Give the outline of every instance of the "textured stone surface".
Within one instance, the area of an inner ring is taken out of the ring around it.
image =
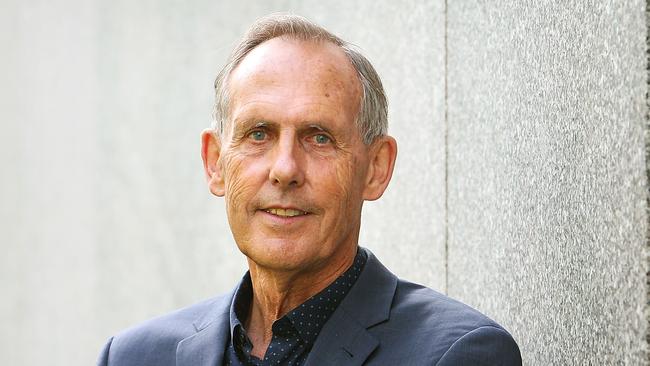
[[[444,284],[443,227],[444,188],[442,123],[443,119],[443,2],[411,2],[398,5],[390,1],[333,2],[271,1],[64,1],[3,1],[0,22],[3,50],[0,92],[0,161],[4,167],[0,184],[0,230],[1,234],[0,285],[4,301],[0,302],[0,365],[92,365],[103,342],[120,328],[229,289],[242,274],[246,265],[232,242],[221,200],[212,197],[205,186],[199,154],[199,132],[209,124],[212,99],[212,80],[235,41],[255,18],[276,11],[292,11],[306,15],[360,46],[383,75],[391,104],[391,131],[401,143],[395,181],[383,199],[366,208],[362,241],[400,275],[439,288]]]
[[[538,365],[619,364],[646,364],[645,284],[646,182],[644,171],[644,127],[646,82],[644,41],[646,33],[643,2],[540,1],[462,2],[448,1],[448,121],[449,293],[492,315],[512,331],[521,348],[525,364]]]

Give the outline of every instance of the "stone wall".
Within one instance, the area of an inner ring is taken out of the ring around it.
[[[514,333],[527,364],[645,364],[646,355],[646,234],[647,228],[644,132],[646,128],[645,4],[638,0],[610,5],[582,1],[564,2],[477,2],[449,2],[447,38],[448,46],[448,199],[449,231],[448,292],[493,316]]]

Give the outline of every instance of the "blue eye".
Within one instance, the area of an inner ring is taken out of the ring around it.
[[[314,136],[314,141],[318,144],[326,144],[330,142],[331,140],[329,137],[323,134],[318,134]]]
[[[261,131],[257,130],[259,131],[254,131],[250,133],[249,137],[256,141],[263,141],[266,137],[266,133],[263,131]]]

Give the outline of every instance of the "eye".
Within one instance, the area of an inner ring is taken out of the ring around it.
[[[267,136],[266,132],[259,130],[258,130],[251,132],[249,135],[250,138],[256,141],[263,141],[266,137]]]
[[[313,137],[313,138],[316,143],[320,145],[323,145],[328,143],[332,141],[331,140],[327,135],[323,134],[318,134]]]

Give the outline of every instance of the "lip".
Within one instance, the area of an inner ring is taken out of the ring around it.
[[[281,216],[268,212],[264,210],[258,210],[258,212],[263,218],[268,223],[272,225],[284,225],[282,226],[288,225],[297,224],[307,219],[311,214],[307,213],[302,215],[294,216]]]
[[[264,208],[258,209],[258,213],[262,215],[267,219],[272,221],[274,223],[289,224],[301,221],[312,214],[308,211],[294,206],[284,205],[270,205]]]

